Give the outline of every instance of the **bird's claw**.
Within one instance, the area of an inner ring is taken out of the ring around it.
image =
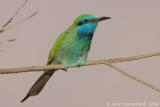
[[[79,68],[82,66],[87,65],[83,63],[77,63],[76,67],[77,66]]]
[[[61,70],[65,71],[66,73],[68,69],[69,68],[62,68]]]

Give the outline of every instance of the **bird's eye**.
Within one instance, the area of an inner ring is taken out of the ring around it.
[[[84,22],[87,23],[88,21],[88,19],[85,19]]]

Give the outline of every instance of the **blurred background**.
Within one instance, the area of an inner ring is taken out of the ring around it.
[[[11,29],[6,32],[0,34],[0,68],[20,67],[38,65],[45,65],[47,61],[49,51],[59,34],[60,34],[71,25],[74,19],[79,15],[87,13],[97,16],[109,16],[113,19],[99,23],[94,36],[91,49],[89,56],[89,59],[105,59],[117,57],[122,57],[136,55],[160,50],[160,20],[159,6],[160,2],[159,0],[91,0],[93,1],[80,0],[29,0],[25,7],[21,11],[13,22],[14,23],[37,11],[39,12],[37,15],[16,27]],[[104,65],[97,65],[93,66],[90,66],[78,68],[71,68],[67,73],[62,71],[56,72],[54,76],[50,80],[42,92],[38,96],[29,98],[26,102],[20,104],[20,100],[25,96],[29,89],[40,75],[42,72],[11,74],[0,75],[0,106],[9,107],[65,107],[107,107],[108,103],[128,102],[135,103],[155,103],[159,105],[154,107],[160,106],[160,94],[157,92],[121,74],[109,67]],[[148,81],[159,87],[160,85],[160,69],[159,65],[160,61],[160,57],[153,57],[135,61],[115,64],[140,78]],[[15,12],[23,2],[23,0],[0,0],[0,25],[3,25]],[[16,38],[16,41],[12,42],[7,42],[8,39],[13,39]]]

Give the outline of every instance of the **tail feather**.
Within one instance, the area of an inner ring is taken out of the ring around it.
[[[28,100],[28,96],[29,98],[30,96],[28,93],[21,101],[22,104],[27,98]]]
[[[21,103],[28,99],[30,96],[35,96],[39,94],[46,84],[47,82],[53,74],[55,72],[53,71],[45,71],[38,79],[33,85],[30,89],[26,96],[21,100]]]

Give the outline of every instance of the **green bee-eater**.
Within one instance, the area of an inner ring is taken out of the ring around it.
[[[81,15],[77,18],[75,20],[71,26],[60,35],[54,44],[50,51],[48,59],[47,65],[54,64],[63,64],[65,68],[67,68],[71,66],[78,66],[87,64],[87,58],[93,36],[94,33],[97,26],[98,22],[105,20],[110,19],[110,17],[102,17],[96,18],[95,16],[87,14],[83,14],[85,15]],[[21,102],[24,102],[28,97],[38,95],[41,91],[47,82],[53,74],[55,70],[46,70],[39,78],[30,89],[28,93]]]

